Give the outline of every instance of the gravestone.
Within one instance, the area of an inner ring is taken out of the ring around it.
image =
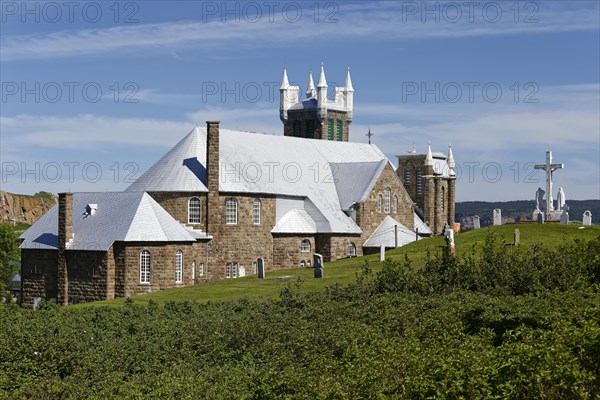
[[[385,247],[386,246],[382,245],[380,247],[380,262],[386,261],[385,260]]]
[[[562,213],[560,216],[560,224],[568,224],[569,222],[569,215],[567,211],[568,207],[564,209],[563,209]]]
[[[590,226],[592,223],[592,215],[591,211],[587,210],[583,213],[583,219],[582,221],[583,225]]]
[[[444,235],[447,243],[450,248],[451,254],[455,254],[454,232],[447,223],[446,225],[445,225]]]
[[[473,217],[473,229],[480,229],[481,225],[480,224],[480,217],[477,215]]]
[[[544,224],[544,215],[543,213],[539,213],[538,215],[537,213],[537,222],[540,224]]]
[[[266,270],[265,272],[264,260],[261,258],[260,257],[257,261],[258,273],[258,278],[260,279],[264,279],[266,274],[265,275]]]
[[[324,277],[323,256],[319,254],[315,253],[313,258],[314,262],[314,277],[317,278],[322,278]]]
[[[498,226],[502,225],[501,210],[502,209],[494,209],[493,212],[493,224],[494,226]]]
[[[518,228],[514,230],[514,240],[513,244],[516,246],[520,245],[520,232]]]

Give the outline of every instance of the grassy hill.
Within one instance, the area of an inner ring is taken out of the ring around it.
[[[135,303],[146,304],[151,300],[161,303],[172,301],[190,301],[209,302],[235,300],[243,298],[254,299],[271,299],[278,298],[282,289],[291,284],[295,284],[299,278],[302,282],[302,291],[317,291],[338,283],[343,285],[355,282],[357,273],[361,271],[366,260],[374,271],[378,271],[381,267],[378,254],[341,260],[325,264],[325,279],[313,279],[313,269],[292,269],[269,272],[265,280],[252,276],[215,282],[183,288],[165,290],[132,298]],[[491,231],[508,244],[513,243],[514,229],[519,228],[521,245],[526,246],[536,242],[550,248],[558,244],[577,239],[590,240],[600,236],[600,226],[583,227],[578,225],[540,224],[512,224],[461,233],[455,236],[456,249],[457,255],[480,251],[487,234]],[[423,266],[429,252],[432,256],[439,253],[445,242],[443,237],[435,237],[422,240],[387,252],[385,257],[400,260],[408,257],[415,267]],[[107,305],[122,305],[126,299],[120,299],[83,304],[77,307],[85,307]]]

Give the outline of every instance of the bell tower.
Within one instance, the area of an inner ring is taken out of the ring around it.
[[[345,86],[335,88],[335,99],[331,100],[327,98],[328,86],[324,65],[321,64],[318,83],[315,89],[312,73],[310,71],[306,93],[306,99],[299,100],[299,86],[290,86],[285,66],[280,91],[280,118],[284,125],[284,135],[314,139],[341,141],[348,141],[349,133],[349,125],[352,121],[353,113],[353,99],[354,91],[350,74],[350,69],[347,70]]]

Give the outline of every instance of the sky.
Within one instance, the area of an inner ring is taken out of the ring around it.
[[[17,193],[123,190],[196,126],[205,126],[206,120],[220,120],[223,128],[282,135],[283,128],[279,116],[279,86],[285,64],[290,81],[305,92],[310,70],[316,75],[323,62],[331,96],[335,86],[342,86],[349,66],[354,88],[354,117],[350,127],[350,141],[366,143],[369,128],[374,134],[372,140],[395,165],[397,156],[413,149],[424,153],[430,141],[433,151],[446,152],[451,144],[458,171],[456,201],[509,201],[535,198],[536,188],[545,186],[545,174],[532,166],[545,162],[546,151],[552,150],[554,163],[564,163],[564,168],[554,172],[554,197],[562,186],[568,199],[600,199],[600,3],[596,1],[460,1],[456,2],[378,1],[240,1],[167,1],[33,1],[0,2],[0,77],[1,85],[0,138],[1,190]]]

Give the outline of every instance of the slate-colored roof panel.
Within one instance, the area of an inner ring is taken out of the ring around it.
[[[74,238],[66,247],[70,250],[96,250],[107,251],[115,241],[196,241],[194,237],[187,229],[174,219],[153,199],[145,192],[99,192],[97,193],[73,193],[73,228]],[[19,237],[23,239],[21,248],[35,249],[39,248],[54,249],[58,248],[58,205],[56,205]],[[96,212],[92,215],[88,214],[88,203],[97,205]]]

